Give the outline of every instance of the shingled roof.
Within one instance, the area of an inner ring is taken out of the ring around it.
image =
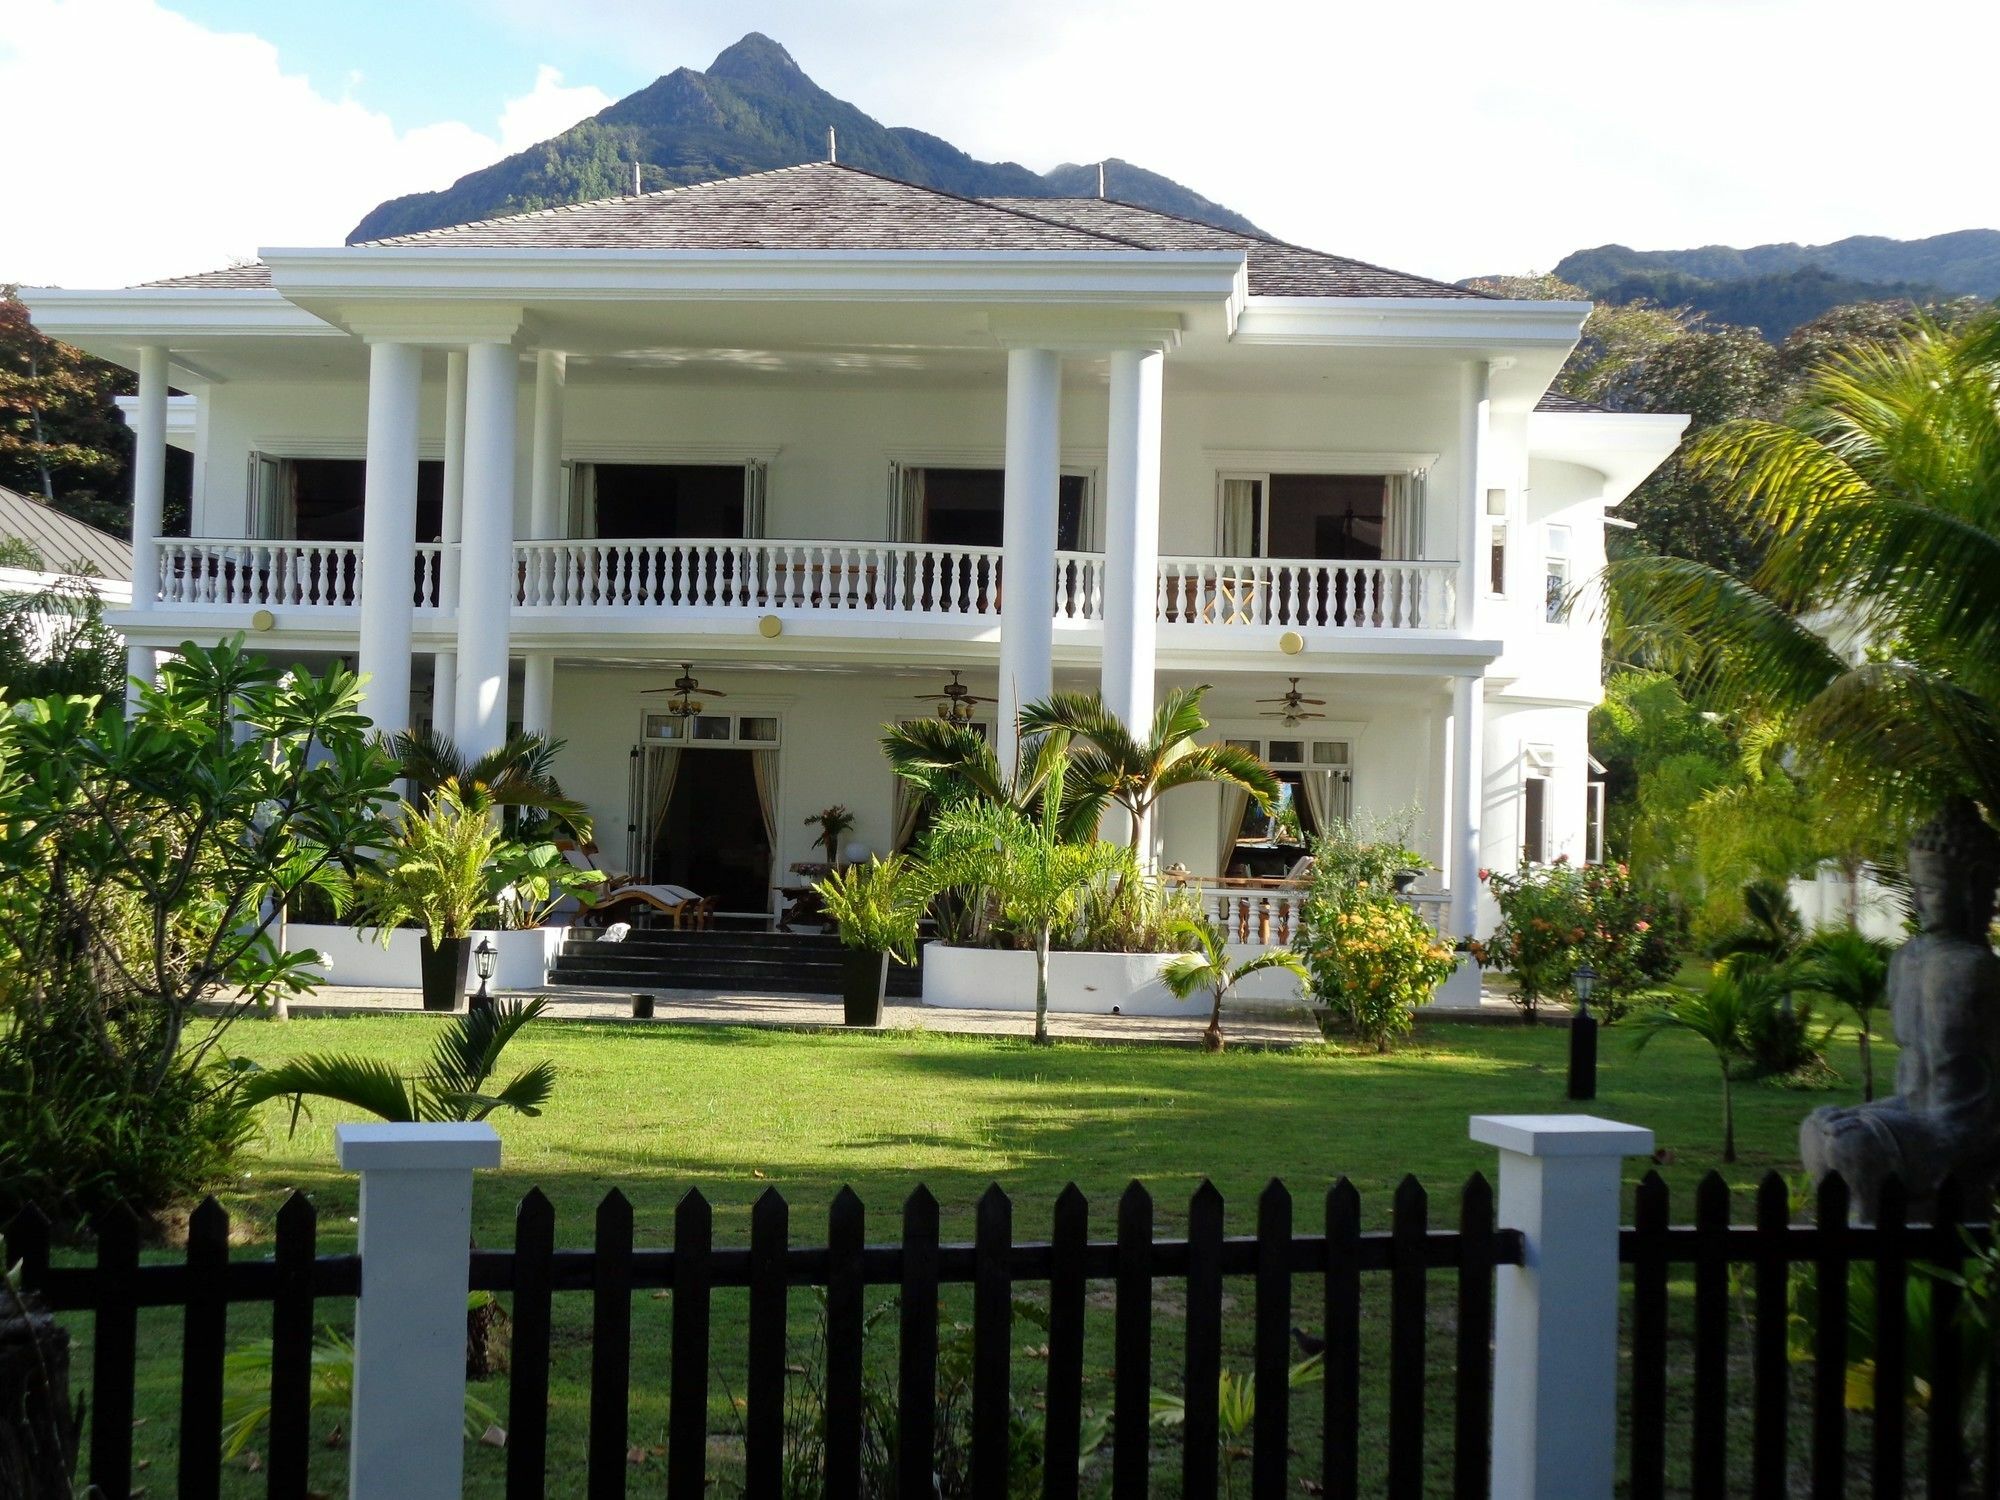
[[[829,162],[818,162],[648,193],[545,209],[368,242],[383,247],[566,249],[1126,251],[1228,250],[1246,253],[1251,292],[1259,295],[1358,297],[1478,297],[1481,293],[1272,240],[1121,203],[1094,199],[966,198]],[[254,263],[148,283],[150,287],[235,289],[271,286],[269,267]]]
[[[983,201],[1156,250],[1238,250],[1246,255],[1250,293],[1271,296],[1481,298],[1489,294],[1248,233],[1231,230],[1151,209],[1105,199],[1002,197]]]

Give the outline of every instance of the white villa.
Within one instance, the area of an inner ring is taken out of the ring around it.
[[[914,821],[876,742],[884,722],[934,714],[955,672],[1004,755],[1014,708],[1057,687],[1094,690],[1136,724],[1166,686],[1207,682],[1214,735],[1254,745],[1293,788],[1301,821],[1411,810],[1453,933],[1481,927],[1478,868],[1597,852],[1585,722],[1599,691],[1599,628],[1553,617],[1551,595],[1600,565],[1606,516],[1677,444],[1684,418],[1597,412],[1549,394],[1588,305],[1508,300],[1107,200],[967,200],[826,162],[352,246],[266,249],[258,263],[121,290],[26,292],[41,330],[139,372],[132,603],[113,617],[143,674],[158,650],[242,632],[275,657],[318,665],[342,657],[367,674],[367,711],[387,731],[430,722],[476,753],[520,726],[562,738],[561,779],[595,812],[608,864],[715,895],[725,911],[772,912],[817,835],[808,815],[844,803],[868,850],[896,848]],[[1264,829],[1239,797],[1202,787],[1168,796],[1153,830],[1158,861],[1226,875]],[[165,445],[194,454],[193,537],[160,536]]]

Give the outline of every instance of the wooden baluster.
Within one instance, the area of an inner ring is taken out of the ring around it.
[[[1292,937],[1292,903],[1289,897],[1280,897],[1278,905],[1278,940],[1281,945],[1289,944]]]
[[[1272,904],[1270,896],[1266,895],[1259,899],[1258,912],[1258,941],[1260,945],[1267,946],[1271,945],[1272,919]]]
[[[1237,898],[1237,920],[1236,927],[1238,942],[1249,942],[1250,926],[1250,900],[1247,895]]]

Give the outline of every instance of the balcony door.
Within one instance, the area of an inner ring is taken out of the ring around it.
[[[1326,625],[1382,622],[1385,604],[1395,605],[1370,563],[1418,559],[1422,556],[1423,484],[1421,474],[1274,473],[1226,473],[1218,476],[1218,549],[1221,557],[1349,564],[1316,569],[1279,568],[1268,578],[1252,577],[1235,586],[1254,597],[1245,613]],[[1391,580],[1388,591],[1403,587]]]
[[[894,540],[953,546],[1000,548],[1003,544],[1004,471],[997,467],[952,467],[925,465],[897,465],[892,478]],[[1090,476],[1082,472],[1060,474],[1058,488],[1057,550],[1085,551],[1093,542],[1094,522]]]
[[[366,465],[363,459],[277,456],[253,452],[250,461],[250,535],[259,539],[328,543],[358,543],[362,540],[365,509]],[[438,542],[441,534],[443,475],[442,461],[426,460],[418,464],[416,539],[420,542]]]
[[[764,535],[766,465],[756,461],[737,463],[576,463],[572,468],[569,536],[609,540],[755,538]]]

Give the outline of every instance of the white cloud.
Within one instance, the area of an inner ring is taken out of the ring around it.
[[[592,116],[614,102],[611,96],[593,85],[563,86],[561,72],[550,65],[539,66],[534,87],[530,93],[507,101],[499,121],[500,145],[506,153],[513,153],[547,139]]]
[[[442,186],[516,148],[517,134],[572,109],[589,114],[599,91],[563,87],[554,70],[542,69],[531,92],[506,104],[497,133],[454,122],[407,129],[349,98],[328,98],[283,65],[275,47],[253,35],[215,33],[148,0],[12,0],[0,46],[0,138],[14,144],[0,156],[0,197],[10,208],[0,239],[0,281],[77,286],[109,286],[215,268],[267,245],[338,244],[364,212],[386,197]]]

